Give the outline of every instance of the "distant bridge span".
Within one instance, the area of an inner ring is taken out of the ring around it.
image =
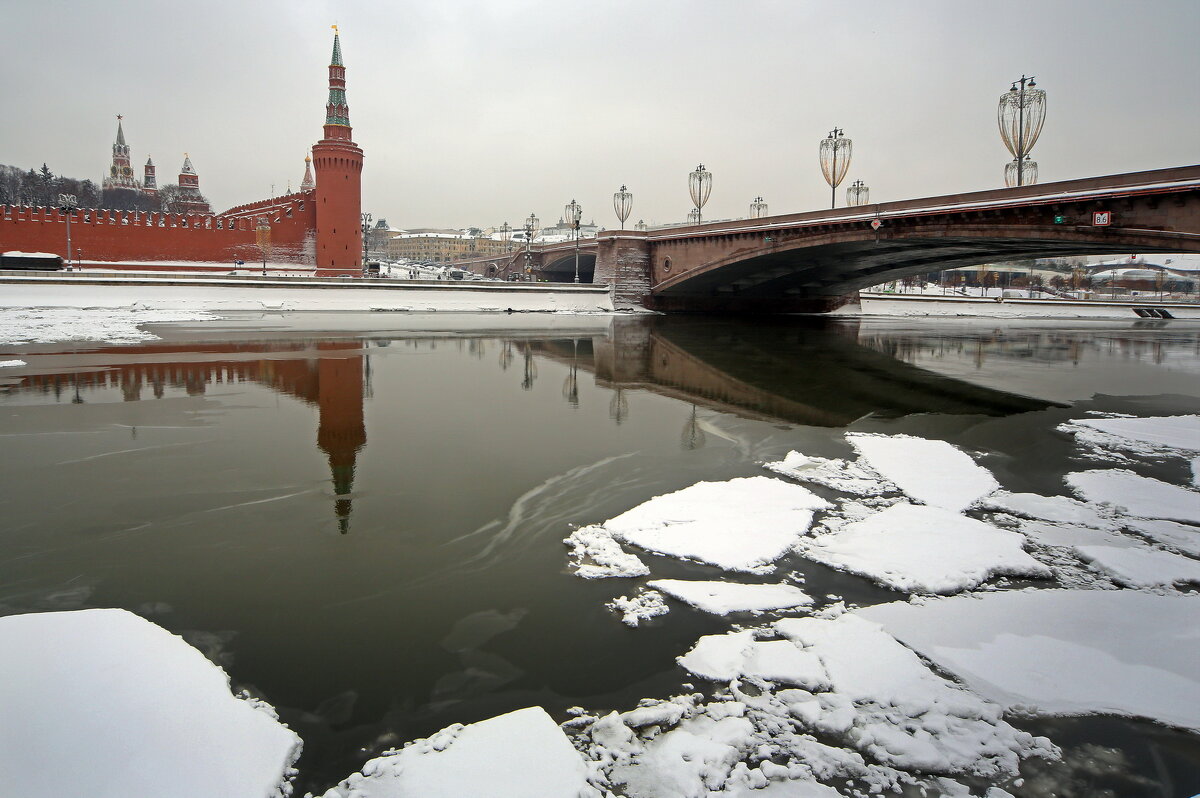
[[[581,281],[614,284],[618,299],[662,310],[733,312],[822,311],[838,306],[844,296],[864,287],[915,274],[1016,258],[1133,252],[1200,253],[1200,165],[848,208],[647,231],[606,231],[580,243]],[[533,272],[547,279],[570,281],[574,273],[574,244],[558,244],[532,248]],[[524,252],[507,255],[510,270],[524,267]],[[1095,224],[1095,212],[1108,212],[1107,225]]]

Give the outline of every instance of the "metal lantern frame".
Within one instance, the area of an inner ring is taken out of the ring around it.
[[[695,213],[695,225],[702,222],[702,209],[710,197],[712,186],[712,174],[701,163],[694,171],[689,174],[689,191]],[[688,221],[692,219],[691,214]]]
[[[762,196],[759,196],[754,199],[750,205],[750,218],[754,219],[759,218],[765,218],[768,214],[768,207]]]
[[[852,157],[852,140],[844,137],[844,130],[835,127],[820,143],[819,150],[820,167],[824,178],[831,188],[831,208],[836,207],[836,190],[844,179],[848,171]]]
[[[691,225],[699,224],[700,218],[700,212],[699,208],[693,208],[688,212],[687,223]]]
[[[498,231],[501,235],[501,239],[505,252],[510,251],[510,243],[511,233],[513,229],[511,225],[506,221],[499,226]]]
[[[867,205],[869,202],[869,187],[860,179],[855,181],[846,189],[846,197],[847,205],[853,207]]]
[[[70,225],[72,216],[74,212],[78,207],[78,203],[77,196],[73,194],[58,194],[58,206],[61,212],[65,214],[66,228],[66,255],[65,259],[68,270],[71,264],[71,229]]]
[[[528,280],[532,272],[532,263],[531,246],[532,240],[540,228],[540,219],[532,212],[525,220],[525,231],[526,235],[525,244],[525,273]]]
[[[1047,104],[1046,91],[1037,88],[1035,78],[1022,75],[1019,80],[1013,82],[1010,90],[1001,95],[997,110],[997,121],[1002,140],[1013,157],[1013,161],[1006,165],[1006,185],[1011,187],[1036,184],[1037,178],[1037,164],[1029,160],[1029,156],[1041,133],[1045,119]],[[1009,174],[1010,170],[1014,173],[1010,179]]]
[[[582,211],[581,205],[574,199],[564,207],[564,217],[571,230],[575,243],[575,260],[574,283],[580,283],[579,274],[579,234]]]
[[[627,189],[626,185],[623,184],[617,192],[613,196],[613,202],[614,210],[620,222],[620,229],[624,230],[624,225],[631,212],[633,196]]]

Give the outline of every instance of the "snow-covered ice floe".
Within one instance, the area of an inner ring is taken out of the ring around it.
[[[262,798],[290,795],[291,768],[301,750],[300,737],[280,723],[268,705],[232,695],[227,675],[181,638],[120,608],[11,615],[0,619],[0,789],[5,796],[171,796],[175,798]]]
[[[1067,483],[1075,493],[1092,502],[1106,504],[1139,518],[1171,520],[1200,523],[1200,492],[1177,486],[1121,469],[1100,469],[1068,474],[1065,479]]]
[[[588,783],[588,767],[563,732],[541,707],[530,707],[469,725],[455,724],[432,736],[368,761],[360,771],[326,792],[322,798],[465,798],[472,796],[498,798],[600,798],[601,793]]]
[[[776,473],[809,483],[821,485],[843,493],[859,496],[876,496],[899,489],[890,483],[877,472],[860,462],[850,462],[838,459],[829,459],[804,455],[796,451],[790,451],[782,461],[765,463],[764,467]]]
[[[1200,615],[1200,595],[1156,595],[1134,590],[1067,590],[1045,589],[997,592],[929,600],[919,605],[896,602],[854,611],[858,615],[881,624],[892,635],[967,684],[973,691],[1011,710],[1059,715],[1109,714],[1142,718],[1200,732],[1200,638],[1195,621]]]
[[[1181,415],[1175,416],[1134,418],[1122,417],[1091,419],[1073,419],[1059,426],[1057,430],[1075,435],[1077,442],[1094,450],[1122,450],[1145,456],[1164,455],[1189,456],[1200,452],[1200,415]]]
[[[761,572],[770,570],[770,564],[787,552],[810,526],[815,511],[829,507],[827,502],[801,486],[767,477],[749,477],[720,482],[701,482],[673,493],[656,497],[600,525],[616,539],[656,553],[704,562],[732,571]]]
[[[9,367],[18,367],[22,366],[27,365],[25,361],[17,359],[12,359],[10,360],[0,360],[0,368]]]
[[[981,467],[966,453],[946,442],[905,435],[887,435],[867,433],[850,433],[846,438],[871,468],[896,485],[910,497],[925,504],[956,512],[960,512],[999,487],[991,472]]]
[[[611,609],[621,614],[622,622],[631,627],[637,627],[642,622],[669,612],[669,608],[660,592],[653,590],[643,590],[632,597],[622,596],[614,599],[607,606]]]
[[[706,612],[719,615],[726,615],[736,612],[761,612],[810,606],[814,600],[799,588],[788,584],[745,584],[730,582],[667,579],[649,581],[648,586]]]
[[[951,593],[971,588],[996,575],[1052,576],[1051,570],[1022,550],[1023,536],[938,507],[900,503],[829,533],[805,539],[798,546],[798,551],[805,557],[837,569],[865,576],[885,586],[901,591],[927,593]]]
[[[127,308],[81,309],[56,308],[0,308],[0,345],[78,341],[100,341],[112,343],[131,343],[158,339],[158,337],[142,329],[141,325],[156,323],[216,320],[219,316],[203,311],[173,310],[146,310]]]
[[[577,575],[583,578],[632,577],[648,575],[650,570],[637,556],[624,551],[608,530],[598,526],[586,526],[576,530],[563,541],[571,547],[571,564]]]

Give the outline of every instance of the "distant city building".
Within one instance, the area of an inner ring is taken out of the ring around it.
[[[399,259],[445,263],[473,257],[500,254],[513,245],[481,233],[477,235],[453,229],[411,229],[392,233],[386,244],[387,257],[394,260]]]

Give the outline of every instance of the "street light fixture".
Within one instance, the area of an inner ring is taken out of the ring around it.
[[[852,141],[844,136],[844,130],[836,128],[820,143],[819,153],[821,169],[824,177],[831,188],[831,208],[836,207],[836,190],[844,178],[848,170],[852,155]]]
[[[633,195],[627,189],[625,185],[622,185],[619,191],[614,194],[613,200],[615,212],[620,221],[622,231],[624,228],[624,224],[631,212]]]
[[[575,266],[574,283],[579,283],[579,233],[582,209],[580,205],[573,199],[569,204],[565,206],[565,218],[574,238],[575,244]]]
[[[852,207],[861,206],[868,204],[869,198],[869,187],[865,185],[860,178],[850,185],[847,190],[847,205]]]
[[[525,221],[525,265],[526,279],[532,279],[531,252],[530,248],[533,237],[539,229],[540,222],[538,218],[531,212],[530,216]]]
[[[72,194],[58,194],[58,203],[60,211],[66,214],[66,260],[67,268],[70,269],[71,253],[71,245],[70,224],[73,212],[78,208],[78,204],[77,197]]]
[[[511,225],[505,221],[499,228],[499,230],[504,247],[506,253],[510,251],[510,240],[512,229]]]
[[[689,176],[689,191],[694,206],[695,216],[695,224],[699,224],[702,219],[702,208],[709,198],[712,187],[712,174],[705,169],[704,165],[700,164]],[[691,215],[688,220],[691,221]]]
[[[762,196],[759,196],[754,199],[750,205],[750,218],[765,218],[768,214],[768,207]]]
[[[271,234],[271,230],[268,218],[265,216],[259,216],[256,221],[256,240],[259,247],[262,260],[262,276],[266,276],[267,272],[266,265],[268,254],[271,248],[270,240]]]
[[[1000,133],[1005,145],[1014,158],[1005,168],[1006,187],[1032,185],[1037,182],[1037,163],[1029,159],[1029,155],[1040,134],[1044,123],[1046,110],[1046,91],[1036,88],[1035,78],[1022,76],[1018,81],[1013,82],[1009,91],[1001,95],[998,107],[997,116]]]
[[[370,213],[364,212],[360,214],[361,218],[362,236],[363,254],[361,270],[362,275],[366,276],[368,272],[368,267],[367,263],[368,257],[368,239],[371,227],[372,217]]]

